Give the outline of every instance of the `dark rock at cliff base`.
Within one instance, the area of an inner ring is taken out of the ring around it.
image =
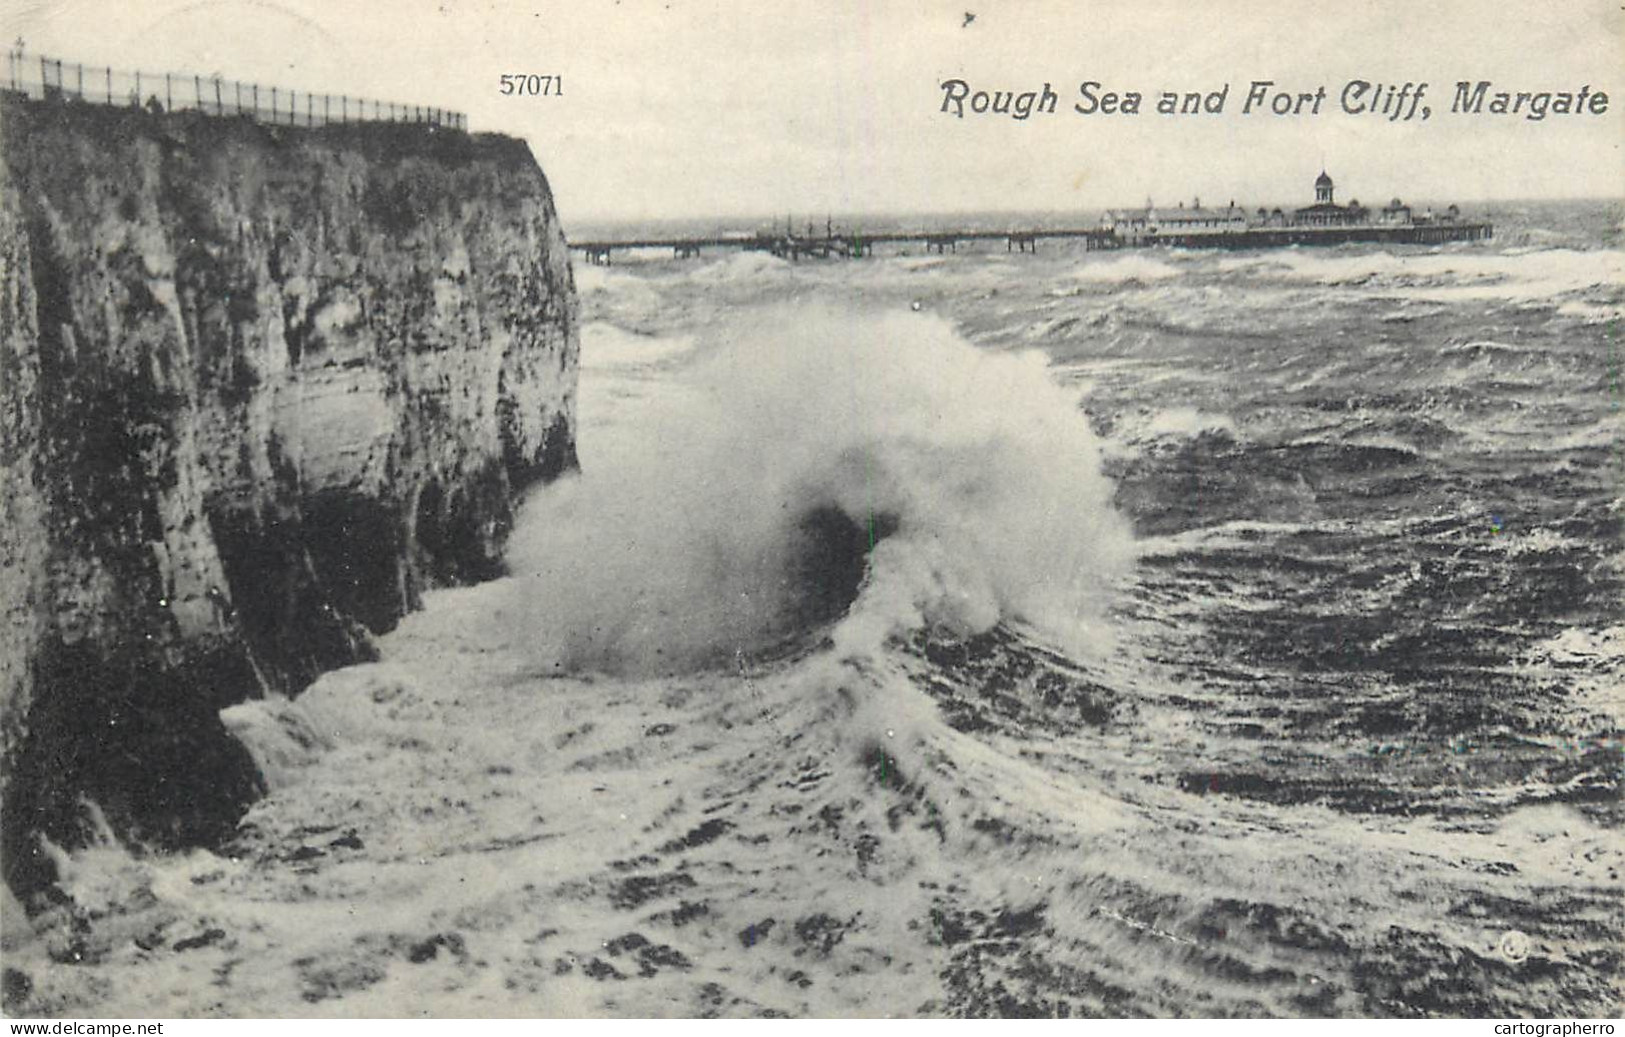
[[[324,670],[373,657],[372,635],[390,629],[429,586],[496,576],[517,492],[575,467],[576,302],[565,247],[546,181],[523,142],[426,126],[374,124],[292,129],[190,112],[172,114],[0,95],[0,800],[0,848],[6,881],[28,900],[54,878],[38,837],[72,847],[102,822],[133,845],[164,848],[221,841],[263,787],[251,756],[221,726],[220,708],[266,693],[296,694]]]

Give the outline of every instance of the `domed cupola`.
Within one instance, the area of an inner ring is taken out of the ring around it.
[[[1323,169],[1315,181],[1315,198],[1316,204],[1333,204],[1333,191],[1334,187],[1332,179]]]

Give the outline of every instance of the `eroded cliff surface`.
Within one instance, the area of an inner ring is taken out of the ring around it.
[[[94,804],[123,838],[161,848],[223,837],[260,788],[253,762],[220,725],[219,708],[267,692],[294,694],[325,669],[370,657],[370,638],[415,605],[423,587],[495,575],[516,492],[575,465],[576,304],[566,251],[546,180],[522,141],[386,123],[296,130],[189,113],[169,114],[0,98],[0,709],[0,784],[6,881],[25,895],[50,881],[37,834],[69,846],[84,836]]]

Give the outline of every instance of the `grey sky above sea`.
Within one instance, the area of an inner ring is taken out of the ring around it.
[[[1322,164],[1337,178],[1340,200],[1618,197],[1625,182],[1625,10],[1609,0],[1576,0],[1538,5],[1458,0],[1418,5],[1401,0],[1073,3],[1056,0],[877,3],[765,3],[634,0],[361,3],[332,0],[0,0],[0,28],[29,52],[123,68],[213,74],[309,90],[437,105],[467,111],[474,128],[524,136],[545,168],[566,223],[718,215],[1098,209],[1153,200],[1256,204],[1302,198]],[[1465,78],[1508,91],[1607,91],[1610,107],[1603,115],[1451,115],[1454,83]],[[1056,90],[1057,114],[1024,119],[943,115],[941,82],[963,78],[973,90]],[[1336,94],[1352,78],[1383,84],[1428,83],[1428,122],[1339,112]],[[1240,115],[1249,81],[1266,79],[1294,93],[1327,88],[1319,116]],[[1148,97],[1138,116],[1078,115],[1070,109],[1084,79]],[[1158,116],[1153,109],[1159,90],[1211,92],[1230,84],[1224,115]],[[563,76],[562,97],[504,97],[498,90],[503,72]]]

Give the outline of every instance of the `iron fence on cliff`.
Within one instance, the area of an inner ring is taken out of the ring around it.
[[[11,91],[39,99],[65,99],[112,106],[141,107],[154,111],[194,110],[213,116],[243,116],[278,125],[317,126],[363,122],[410,123],[467,130],[466,114],[437,107],[397,103],[368,98],[301,91],[208,75],[131,71],[74,63],[13,50],[7,52],[7,84]]]

